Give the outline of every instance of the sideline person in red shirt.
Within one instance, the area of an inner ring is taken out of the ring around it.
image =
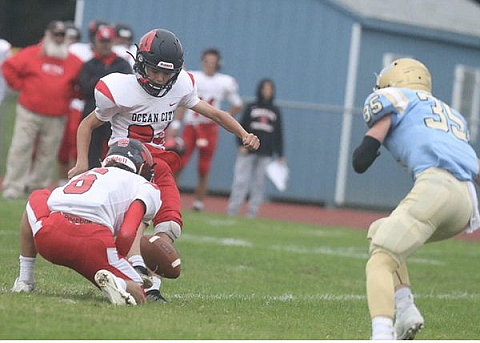
[[[56,164],[56,158],[63,134],[70,103],[75,93],[74,88],[77,82],[82,63],[78,58],[70,54],[65,42],[66,26],[62,21],[53,21],[47,26],[42,41],[38,44],[27,47],[5,61],[2,66],[2,70],[5,80],[12,89],[19,91],[16,118],[12,141],[8,154],[6,174],[3,185],[3,197],[7,199],[16,199],[36,189],[44,188],[49,184],[53,168]],[[38,139],[38,143],[35,159],[32,165],[32,151]]]

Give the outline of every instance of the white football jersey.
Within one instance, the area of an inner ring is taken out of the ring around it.
[[[197,95],[196,84],[194,77],[182,69],[171,90],[164,97],[155,97],[150,95],[142,88],[133,74],[112,73],[100,79],[95,88],[96,115],[99,120],[111,123],[112,134],[108,144],[111,145],[122,138],[133,138],[150,145],[162,149],[165,142],[165,129],[174,119],[176,110],[179,105],[189,109],[196,105],[200,100]]]
[[[93,53],[91,44],[87,43],[76,42],[78,43],[76,43],[71,44],[68,48],[69,52],[73,54],[78,57],[81,61],[86,62],[92,59],[93,57]]]
[[[242,101],[238,92],[238,86],[236,80],[232,77],[228,75],[220,73],[216,73],[215,75],[211,76],[206,75],[203,71],[191,71],[197,83],[197,90],[199,98],[216,108],[220,109],[222,101],[226,100],[233,106],[242,106]],[[213,122],[212,120],[191,110],[186,110],[184,117],[184,123],[187,125],[193,125],[201,123],[209,123]]]
[[[113,235],[117,235],[123,221],[126,212],[133,201],[137,199],[142,200],[146,207],[144,218],[145,222],[152,220],[162,203],[158,188],[137,174],[114,167],[95,168],[77,176],[69,181],[65,186],[56,188],[51,194],[47,203],[50,210],[72,214],[105,226],[111,230]]]

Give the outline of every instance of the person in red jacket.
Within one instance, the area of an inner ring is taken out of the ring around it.
[[[61,21],[53,21],[47,26],[42,40],[39,44],[27,47],[5,61],[2,66],[2,70],[5,80],[12,89],[19,91],[15,125],[11,145],[8,152],[6,173],[3,185],[3,197],[7,199],[16,199],[34,190],[46,187],[49,183],[62,137],[71,99],[74,97],[75,89],[83,62],[75,56],[69,53],[65,41],[66,25]],[[33,162],[31,153],[37,141],[37,150]]]

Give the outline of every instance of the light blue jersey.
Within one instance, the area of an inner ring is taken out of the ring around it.
[[[469,134],[466,121],[461,114],[425,91],[389,87],[374,91],[366,100],[363,113],[366,124],[370,129],[380,118],[391,114],[391,127],[383,143],[397,161],[408,168],[414,178],[421,172],[430,167],[436,167],[449,171],[458,179],[464,181],[474,181],[479,171],[477,155],[469,143]]]

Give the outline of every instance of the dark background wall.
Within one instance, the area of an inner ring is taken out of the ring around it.
[[[75,0],[0,0],[0,38],[6,39],[15,47],[23,47],[37,43],[43,35],[44,30],[50,21],[57,19],[62,20],[73,20],[75,11]]]
[[[0,0],[0,37],[10,42],[16,47],[24,47],[28,45],[35,44],[43,36],[43,31],[48,23],[52,20],[56,19],[65,20],[74,20],[75,6],[76,0]],[[471,0],[474,1],[480,4],[480,0]]]

